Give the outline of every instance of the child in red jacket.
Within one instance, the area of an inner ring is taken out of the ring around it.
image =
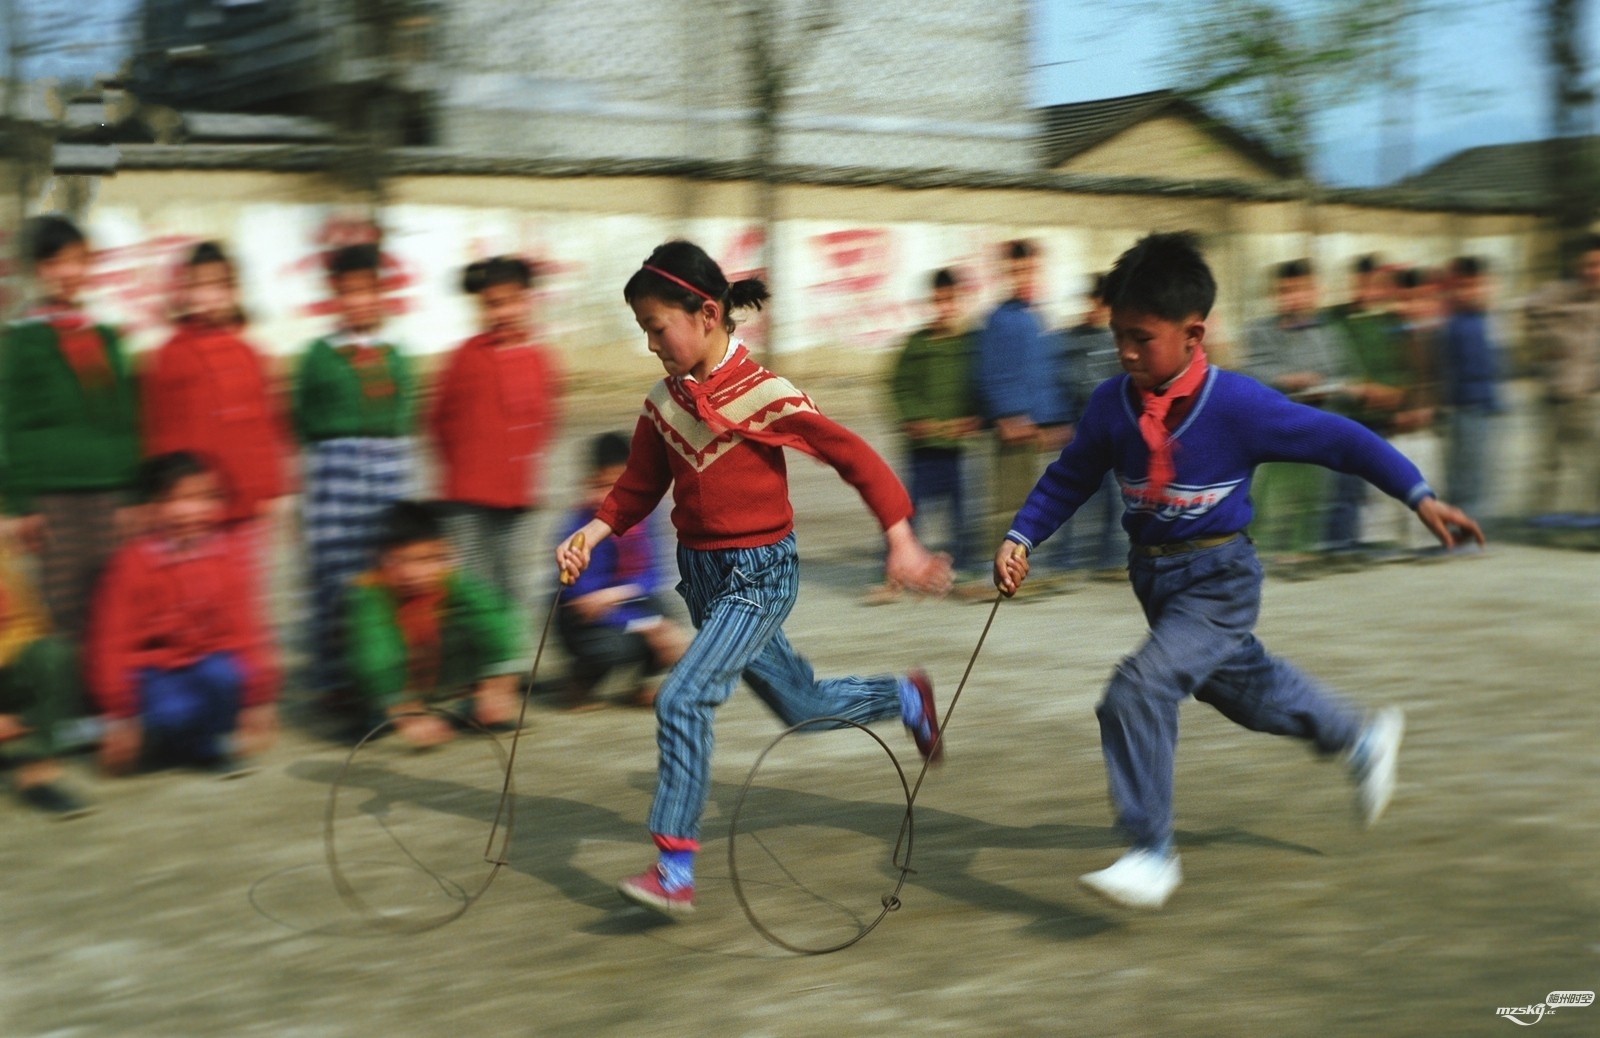
[[[259,351],[243,337],[234,265],[218,243],[207,241],[194,247],[181,272],[180,317],[175,331],[146,364],[140,378],[145,455],[151,457],[178,451],[192,452],[215,467],[225,495],[224,521],[227,532],[241,542],[242,557],[252,568],[252,578],[261,593],[266,594],[272,505],[289,491],[287,466],[289,439],[286,416],[272,389],[271,376]],[[264,623],[270,622],[265,600],[257,603]]]
[[[539,501],[541,468],[556,427],[560,375],[550,354],[533,340],[531,301],[532,271],[522,259],[501,256],[467,266],[462,288],[478,300],[484,331],[465,342],[450,356],[441,375],[428,421],[442,467],[441,500],[447,504],[446,528],[461,563],[469,573],[489,583],[518,611],[527,608],[530,595],[521,578],[528,571],[529,521]]]
[[[240,564],[237,542],[218,533],[226,505],[217,474],[192,453],[172,452],[146,461],[139,475],[154,532],[125,545],[112,559],[95,597],[85,662],[91,694],[107,721],[100,763],[109,773],[123,773],[139,763],[196,765],[227,774],[238,773],[235,755],[259,752],[270,742],[276,723],[277,669],[255,609],[248,568]]]

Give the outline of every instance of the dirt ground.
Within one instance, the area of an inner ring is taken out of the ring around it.
[[[722,709],[697,915],[675,924],[621,904],[612,884],[652,860],[644,826],[654,769],[653,717],[627,708],[572,715],[539,700],[519,751],[508,867],[460,919],[420,934],[374,928],[337,896],[324,855],[324,816],[346,749],[292,725],[256,775],[232,782],[173,772],[108,783],[72,767],[102,810],[81,822],[54,824],[1,801],[0,1036],[130,1036],[739,1035],[1454,1035],[1507,1033],[1495,1009],[1540,1002],[1550,990],[1600,988],[1600,681],[1600,554],[1503,545],[1478,558],[1392,565],[1267,587],[1262,639],[1364,707],[1402,704],[1410,721],[1395,804],[1374,831],[1357,828],[1343,771],[1289,742],[1237,729],[1201,703],[1184,707],[1176,819],[1186,881],[1164,912],[1137,915],[1094,900],[1074,879],[1117,856],[1092,708],[1111,666],[1142,637],[1137,608],[1125,585],[1097,584],[1003,604],[949,729],[947,766],[929,775],[915,810],[914,866],[896,911],[858,945],[833,955],[795,956],[762,940],[736,902],[727,864],[728,821],[751,764],[779,727],[746,692]],[[792,943],[834,943],[854,933],[896,881],[888,860],[903,808],[890,758],[867,735],[846,731],[785,740],[768,759],[746,801],[737,850],[746,893],[761,920]],[[473,738],[426,756],[382,742],[361,753],[333,810],[335,843],[349,885],[383,921],[402,929],[453,911],[489,872],[482,858],[501,782],[491,745]],[[877,566],[873,522],[834,476],[802,459],[793,463],[805,589],[787,631],[823,674],[928,665],[947,702],[990,610],[956,600],[867,607],[860,596]],[[629,422],[630,403],[584,408],[555,478],[567,486],[581,432]],[[1540,1022],[1552,1034],[1600,1034],[1600,1007],[1564,1009]],[[917,759],[905,733],[888,724],[878,731],[907,768]]]

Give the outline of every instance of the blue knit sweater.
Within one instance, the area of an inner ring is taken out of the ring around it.
[[[1033,548],[1060,527],[1100,485],[1106,471],[1113,470],[1124,493],[1123,525],[1135,545],[1155,545],[1227,534],[1244,529],[1251,522],[1250,484],[1255,465],[1273,461],[1306,462],[1361,476],[1386,493],[1413,506],[1432,493],[1416,466],[1379,436],[1348,419],[1290,401],[1280,393],[1247,376],[1214,368],[1209,370],[1196,402],[1172,435],[1175,478],[1156,502],[1143,499],[1150,454],[1138,430],[1135,394],[1126,375],[1104,382],[1091,396],[1074,438],[1045,472],[1016,515],[1008,537]]]

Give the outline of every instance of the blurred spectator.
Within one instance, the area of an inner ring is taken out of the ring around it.
[[[0,540],[0,750],[12,770],[14,790],[20,802],[62,820],[88,814],[91,808],[62,782],[63,768],[54,758],[56,724],[75,714],[82,704],[78,662],[71,644],[49,634],[49,621],[31,588],[13,565],[11,543]]]
[[[595,691],[610,673],[639,667],[641,680],[631,700],[637,706],[651,706],[656,689],[645,681],[668,670],[682,655],[689,639],[683,630],[668,619],[659,593],[669,583],[663,569],[653,521],[645,521],[592,547],[590,564],[564,593],[557,621],[557,631],[574,664],[569,704],[575,710],[598,704]],[[630,447],[628,436],[611,431],[592,440],[588,481],[582,503],[567,515],[560,528],[561,542],[586,525],[593,517],[625,469]]]
[[[1443,473],[1440,438],[1436,423],[1439,410],[1438,340],[1443,324],[1446,305],[1444,279],[1439,272],[1418,266],[1393,271],[1394,307],[1400,343],[1400,357],[1404,367],[1406,393],[1394,417],[1391,443],[1416,465],[1430,483],[1436,485]],[[1390,523],[1389,534],[1400,548],[1420,551],[1434,547],[1435,541],[1426,529],[1416,524],[1410,511],[1402,503],[1382,500],[1374,507],[1386,513]]]
[[[240,560],[238,541],[220,534],[227,506],[219,474],[194,455],[178,451],[146,460],[139,475],[152,532],[123,546],[112,559],[97,593],[84,662],[91,692],[107,722],[101,748],[101,763],[110,774],[122,773],[141,763],[148,765],[191,764],[227,775],[238,773],[237,755],[263,751],[275,734],[278,670],[255,605],[248,567]]]
[[[1501,374],[1497,348],[1492,339],[1488,310],[1491,285],[1485,262],[1469,255],[1455,259],[1450,267],[1449,314],[1441,330],[1439,344],[1443,404],[1448,408],[1447,462],[1445,492],[1448,499],[1479,520],[1488,513],[1491,499],[1489,480],[1492,442],[1491,423],[1500,406],[1497,382]]]
[[[94,322],[81,308],[80,295],[89,273],[90,255],[86,239],[72,223],[54,215],[31,219],[25,231],[40,298],[21,320],[6,327],[0,363],[0,417],[7,461],[3,478],[8,513],[21,517],[16,529],[26,549],[39,555],[42,592],[57,631],[75,642],[83,637],[92,585],[135,514],[125,506],[139,458],[137,396],[133,375],[116,330]]]
[[[1345,368],[1349,379],[1339,397],[1347,415],[1387,439],[1396,432],[1396,416],[1403,408],[1411,380],[1405,361],[1400,322],[1393,310],[1393,286],[1391,272],[1383,268],[1375,255],[1361,256],[1353,266],[1351,302],[1332,310],[1332,322],[1345,348]],[[1334,473],[1325,534],[1330,549],[1344,551],[1360,548],[1364,539],[1362,508],[1367,499],[1367,482],[1349,473]]]
[[[966,449],[980,426],[971,383],[975,336],[962,328],[958,282],[952,272],[941,268],[933,277],[931,293],[932,323],[909,336],[896,361],[891,382],[892,399],[898,423],[907,440],[910,453],[909,489],[915,513],[912,523],[926,544],[928,533],[926,526],[933,503],[943,503],[948,521],[948,550],[958,571],[973,565],[962,469]]]
[[[1081,416],[1095,387],[1122,372],[1109,322],[1109,309],[1103,297],[1104,274],[1093,275],[1081,321],[1064,333],[1063,369],[1058,379],[1063,394],[1071,401],[1070,410],[1074,422]],[[1126,567],[1127,541],[1120,528],[1123,501],[1114,474],[1108,471],[1099,490],[1076,511],[1063,539],[1071,544],[1071,566],[1121,580]]]
[[[259,618],[270,627],[270,612],[264,599],[270,583],[272,537],[271,506],[289,492],[287,422],[262,355],[242,336],[244,321],[238,302],[236,270],[217,242],[203,242],[192,250],[180,274],[177,329],[146,363],[141,378],[145,454],[150,457],[181,451],[195,454],[215,469],[226,496],[224,519],[228,532],[242,543],[240,557],[250,565]]]
[[[1600,388],[1600,234],[1586,237],[1577,264],[1577,278],[1552,284],[1531,298],[1526,307],[1529,337],[1544,386],[1539,405],[1540,415],[1531,516],[1569,511],[1600,512],[1600,410],[1596,403]]]
[[[974,381],[980,417],[994,430],[995,442],[988,544],[1002,540],[1013,515],[1039,475],[1041,440],[1039,419],[1057,408],[1052,400],[1055,385],[1048,342],[1034,308],[1038,271],[1037,247],[1030,241],[1018,240],[1006,244],[1004,251],[1009,297],[989,315],[975,353]]]
[[[1348,364],[1336,331],[1325,321],[1317,306],[1317,287],[1311,261],[1303,259],[1281,263],[1274,271],[1275,314],[1248,328],[1246,373],[1301,403],[1328,408],[1342,388]],[[1290,463],[1268,463],[1257,468],[1252,484],[1253,536],[1270,562],[1303,564],[1321,545],[1325,531],[1329,473],[1319,466]]]
[[[373,565],[375,541],[382,516],[390,504],[408,496],[414,484],[414,380],[410,364],[395,346],[380,338],[385,304],[380,276],[380,253],[374,245],[349,245],[336,250],[328,260],[329,281],[338,309],[338,326],[330,336],[312,342],[299,364],[295,379],[293,409],[296,431],[308,449],[304,467],[304,521],[313,598],[310,687],[337,704],[337,696],[348,689],[342,640],[341,601],[350,580]]]
[[[518,675],[526,668],[514,613],[492,587],[456,570],[436,507],[407,501],[392,504],[381,517],[376,541],[378,565],[352,582],[347,592],[349,670],[369,721],[391,718],[401,739],[419,750],[451,740],[456,724],[476,724],[495,731],[515,725]]]
[[[463,276],[463,290],[476,297],[484,330],[461,345],[446,361],[427,421],[439,454],[446,529],[464,570],[494,586],[504,600],[520,612],[532,602],[525,576],[530,572],[531,524],[540,496],[545,456],[556,431],[560,386],[556,365],[548,351],[533,341],[531,271],[526,261],[503,255],[467,266]]]

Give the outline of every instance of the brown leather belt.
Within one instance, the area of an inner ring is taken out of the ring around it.
[[[1228,534],[1156,545],[1131,545],[1131,551],[1137,556],[1145,558],[1157,558],[1184,554],[1216,547],[1226,544],[1242,536],[1241,531]]]

